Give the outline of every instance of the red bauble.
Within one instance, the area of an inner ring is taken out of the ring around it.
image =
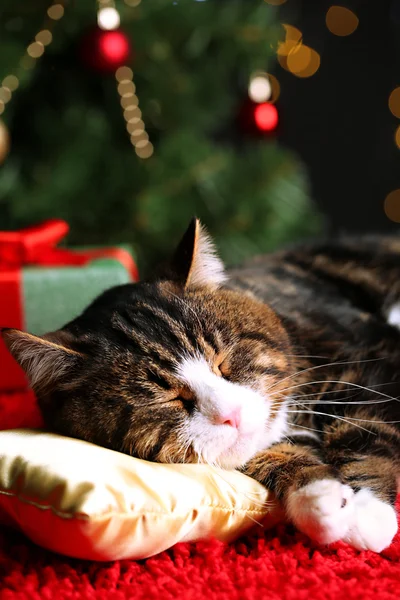
[[[108,31],[98,28],[86,34],[81,43],[81,57],[86,66],[99,72],[108,73],[113,73],[119,67],[127,63],[131,56],[131,46],[129,38],[123,31],[119,30]]]
[[[247,99],[242,106],[239,115],[239,123],[242,130],[249,134],[259,136],[267,136],[276,134],[279,123],[279,114],[276,105],[268,102],[256,103],[249,99]]]
[[[257,105],[254,109],[254,120],[256,125],[258,129],[264,132],[271,132],[275,130],[278,124],[278,112],[275,105],[265,102]]]

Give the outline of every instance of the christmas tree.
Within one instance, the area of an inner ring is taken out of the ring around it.
[[[126,241],[135,244],[141,265],[149,265],[169,251],[195,213],[215,236],[223,256],[229,264],[318,230],[320,222],[309,196],[307,178],[300,161],[277,144],[275,98],[267,95],[266,105],[274,110],[265,120],[255,118],[256,105],[248,97],[249,82],[255,73],[273,71],[277,45],[284,32],[275,7],[264,2],[203,0],[164,0],[112,2],[34,2],[17,2],[1,9],[0,110],[3,127],[0,131],[4,156],[9,133],[10,147],[0,170],[0,229],[13,229],[51,217],[65,218],[71,225],[70,243],[85,244]]]

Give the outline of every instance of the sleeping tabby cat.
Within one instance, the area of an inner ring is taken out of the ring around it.
[[[156,277],[105,291],[82,315],[57,332],[39,337],[10,328],[2,332],[10,351],[26,371],[35,390],[47,425],[56,431],[152,461],[171,462],[204,462],[227,468],[237,468],[272,489],[284,505],[289,519],[301,530],[322,544],[342,539],[358,548],[380,551],[389,545],[398,528],[395,513],[396,481],[400,473],[400,329],[400,239],[363,238],[305,245],[254,259],[242,267],[226,272],[201,224],[194,219],[169,263]]]

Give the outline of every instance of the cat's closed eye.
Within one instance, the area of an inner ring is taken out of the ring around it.
[[[231,372],[229,363],[227,359],[225,358],[220,358],[214,365],[213,372],[217,375],[229,381],[230,379]]]

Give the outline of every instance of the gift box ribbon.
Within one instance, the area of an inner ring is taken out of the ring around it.
[[[118,247],[89,249],[80,252],[56,246],[69,232],[69,226],[64,220],[52,219],[41,224],[17,231],[7,232],[0,232],[0,311],[1,325],[20,329],[24,328],[21,287],[22,283],[22,267],[29,266],[54,267],[71,266],[84,266],[97,259],[108,258],[116,260],[122,264],[130,275],[133,281],[138,281],[138,273],[134,260],[127,250]],[[6,389],[8,383],[11,390],[15,387],[15,382],[23,383],[24,379],[22,369],[12,360],[1,340],[0,345],[0,367],[2,388]],[[7,314],[7,322],[2,321]]]

